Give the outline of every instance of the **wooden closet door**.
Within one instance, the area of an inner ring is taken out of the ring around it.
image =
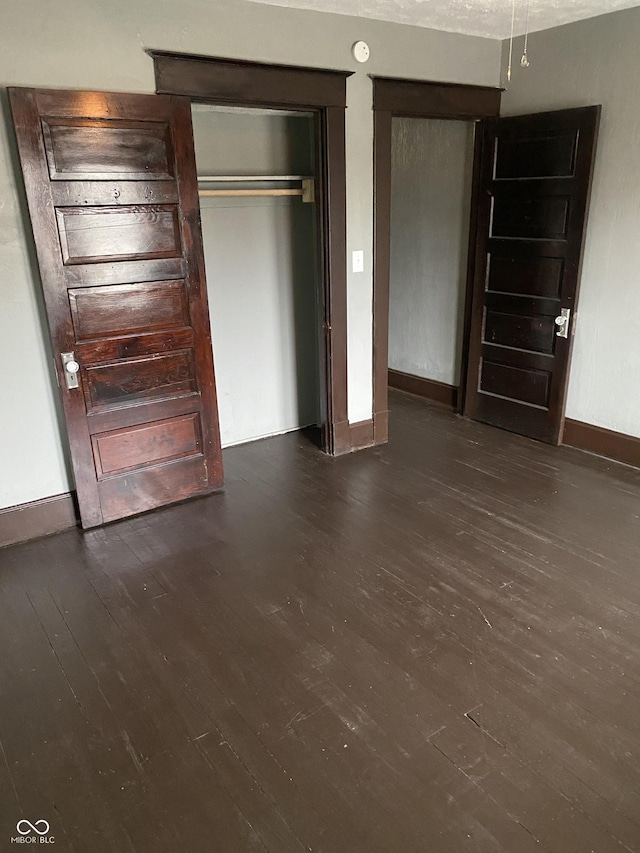
[[[466,396],[464,413],[471,418],[556,445],[562,437],[572,341],[600,110],[595,106],[545,113],[488,120],[484,124],[474,288]]]
[[[67,428],[83,527],[90,527],[221,488],[223,477],[189,99],[170,96],[116,94],[100,92],[10,89],[10,97]]]

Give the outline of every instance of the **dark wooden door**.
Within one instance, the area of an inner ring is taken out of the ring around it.
[[[189,99],[179,97],[48,90],[11,89],[10,96],[69,440],[83,527],[90,527],[220,488],[223,479]]]
[[[484,121],[470,347],[464,413],[471,418],[555,444],[561,440],[564,423],[564,411],[581,262],[600,108],[596,106],[541,114],[495,119]]]

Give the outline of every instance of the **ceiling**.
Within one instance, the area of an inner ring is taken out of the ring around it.
[[[497,39],[507,39],[510,33],[512,8],[511,0],[250,0],[268,5],[285,6],[375,19]],[[530,0],[529,27],[530,31],[545,29],[578,20],[633,7],[640,6],[640,0]],[[516,0],[515,34],[522,34],[525,30],[527,0]]]

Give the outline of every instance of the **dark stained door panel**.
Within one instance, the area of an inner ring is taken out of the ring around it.
[[[64,408],[83,527],[90,527],[222,487],[223,477],[189,100],[183,97],[51,90],[11,89],[10,95],[58,377]],[[72,353],[79,366],[78,388],[69,388],[60,353]]]
[[[555,444],[561,440],[581,262],[600,108],[590,107],[550,113],[486,120],[483,130],[483,153],[468,375],[464,413],[477,420]],[[571,312],[568,338],[559,337],[556,321],[564,308]]]

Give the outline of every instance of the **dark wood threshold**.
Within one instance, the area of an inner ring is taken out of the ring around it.
[[[73,527],[78,524],[78,515],[74,493],[66,493],[50,497],[0,510],[0,547],[13,544],[56,533]]]
[[[372,418],[364,421],[354,423],[349,425],[350,442],[352,451],[360,450],[374,445],[374,422]]]
[[[458,388],[445,383],[394,370],[388,369],[388,383],[390,387],[410,393],[442,404],[454,409],[457,408]]]
[[[583,450],[640,468],[640,438],[632,436],[575,420],[566,419],[562,444]]]

